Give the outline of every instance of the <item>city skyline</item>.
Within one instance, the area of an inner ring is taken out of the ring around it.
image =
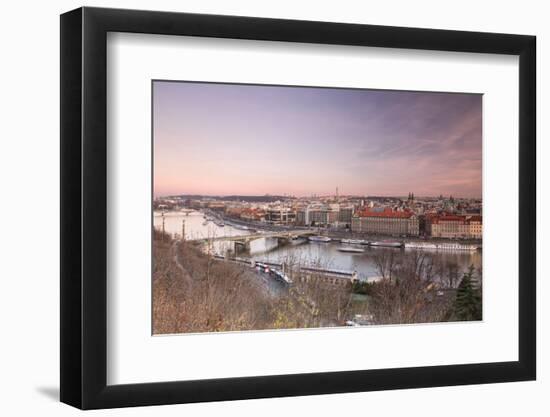
[[[238,195],[288,195],[298,197],[325,196],[334,195],[338,185],[340,195],[401,196],[411,192],[420,197],[445,195],[460,198],[482,198],[482,95],[472,94],[271,86],[155,81],[153,88],[154,196],[193,194],[217,196]]]
[[[222,194],[188,193],[180,193],[160,195],[154,197],[159,199],[183,196],[199,196],[209,198],[225,198],[238,196],[247,197],[281,197],[301,199],[316,198],[323,198],[336,197],[335,193],[300,195],[294,195],[286,193],[278,194],[262,193],[264,194],[246,194],[237,192],[237,193]],[[408,193],[394,194],[363,194],[365,195],[340,193],[337,195],[341,198],[392,198],[404,198],[408,197]],[[432,198],[437,198],[441,196],[444,198],[448,198],[482,200],[482,196],[476,197],[468,197],[457,195],[448,194],[430,195],[418,195],[413,192],[415,199]]]

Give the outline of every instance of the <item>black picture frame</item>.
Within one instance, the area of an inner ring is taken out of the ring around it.
[[[61,15],[61,307],[61,401],[82,409],[89,409],[289,396],[533,380],[536,376],[536,118],[536,38],[531,36],[334,23],[243,17],[95,8],[84,7]],[[106,42],[108,32],[120,32],[345,45],[517,55],[519,59],[519,304],[519,361],[505,362],[265,376],[107,386],[107,287],[106,283],[107,205],[107,180]]]

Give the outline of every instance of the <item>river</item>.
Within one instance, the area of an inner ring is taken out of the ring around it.
[[[360,279],[369,280],[378,277],[379,273],[372,258],[375,251],[388,250],[395,251],[400,254],[407,253],[408,249],[390,249],[363,247],[366,252],[360,253],[339,252],[338,247],[345,246],[338,242],[321,243],[308,241],[304,239],[294,240],[291,244],[278,247],[276,239],[268,238],[264,238],[251,241],[249,257],[256,260],[280,263],[295,263],[317,265],[325,268],[352,271],[356,271]],[[182,221],[185,220],[185,240],[212,238],[226,236],[234,236],[250,234],[250,231],[239,229],[229,225],[222,227],[218,226],[211,221],[206,222],[201,212],[194,211],[186,215],[182,213],[174,212],[165,213],[164,220],[164,225],[166,233],[181,235]],[[446,265],[456,265],[460,271],[467,271],[471,264],[477,269],[482,267],[482,253],[478,251],[474,252],[464,251],[426,251],[437,262]],[[215,252],[222,254],[230,247],[231,242],[215,242]],[[162,217],[160,213],[154,213],[154,226],[160,230],[162,226]]]

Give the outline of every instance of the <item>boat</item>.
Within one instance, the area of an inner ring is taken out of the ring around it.
[[[260,262],[255,262],[255,266],[260,272],[269,273],[270,271],[270,266],[264,263]]]
[[[426,250],[449,251],[475,251],[479,248],[475,245],[469,244],[471,245],[456,243],[439,243],[417,242],[405,242],[405,248]]]
[[[312,236],[308,237],[309,242],[310,241],[317,242],[321,242],[325,243],[326,242],[330,242],[332,239],[328,237],[324,236]]]
[[[449,243],[439,243],[441,244],[437,244],[438,248],[438,250],[461,251],[477,251],[479,246],[471,244]]]
[[[251,228],[251,227],[243,225],[238,224],[228,223],[230,225],[235,228],[239,230],[243,230],[252,232],[256,232],[256,230]]]
[[[292,284],[292,280],[282,271],[278,269],[274,268],[266,263],[262,262],[257,262],[257,260],[254,264],[256,269],[260,272],[268,274],[284,284],[288,285]]]
[[[371,247],[372,246],[379,247],[386,247],[399,248],[403,246],[403,243],[398,241],[394,241],[384,240],[386,241],[382,241],[370,242]]]
[[[283,284],[288,285],[292,284],[292,280],[283,272],[279,270],[275,269],[273,270],[272,271],[272,275],[274,275],[276,279],[283,283]]]
[[[368,242],[364,240],[352,239],[342,239],[340,243],[351,244],[361,245],[368,244]]]
[[[410,249],[435,250],[439,249],[437,245],[433,243],[421,242],[406,242],[405,244],[405,248]]]
[[[204,226],[206,226],[208,223],[208,221],[205,221],[201,224]]]
[[[302,266],[300,267],[300,271],[308,273],[316,273],[332,275],[351,277],[353,277],[355,273],[355,271],[342,270],[336,269],[329,269],[321,268],[311,265],[313,266]]]
[[[358,253],[364,253],[365,251],[365,249],[356,247],[350,247],[343,246],[336,249],[341,252]]]

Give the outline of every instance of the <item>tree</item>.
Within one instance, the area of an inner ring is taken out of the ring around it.
[[[375,264],[376,268],[382,279],[387,280],[391,282],[395,271],[398,266],[398,258],[394,249],[375,249],[372,253],[371,258]]]
[[[368,295],[372,295],[373,291],[373,288],[375,284],[373,282],[363,281],[362,281],[357,280],[352,282],[352,293],[357,294]]]
[[[373,320],[376,324],[421,323],[447,321],[453,306],[453,299],[439,295],[439,285],[433,280],[437,271],[432,257],[428,254],[418,251],[400,253],[393,250],[380,251],[376,250],[373,259],[382,279],[372,284],[369,293],[369,313],[373,315]]]
[[[463,275],[463,277],[458,287],[453,307],[454,319],[461,321],[473,321],[482,319],[482,301],[481,290],[476,284],[473,274],[473,267],[470,267],[469,271]]]

